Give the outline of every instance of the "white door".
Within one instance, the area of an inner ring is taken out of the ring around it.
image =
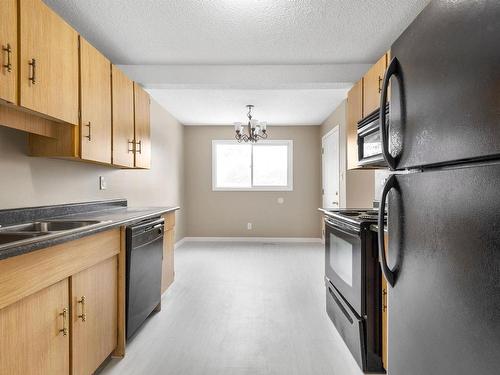
[[[322,167],[323,201],[323,208],[339,208],[340,198],[339,193],[340,181],[340,163],[339,140],[339,126],[337,126],[333,129],[322,138]]]

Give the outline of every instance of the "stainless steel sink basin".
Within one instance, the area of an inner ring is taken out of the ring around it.
[[[32,223],[22,224],[2,229],[9,232],[54,232],[70,230],[84,227],[100,223],[100,221],[94,221],[90,220],[82,221],[75,221],[56,220],[52,221],[41,221]]]
[[[46,239],[79,231],[87,228],[105,223],[110,221],[86,220],[64,220],[46,220],[29,223],[21,224],[0,228],[0,249],[10,246],[14,243],[19,244],[31,243],[37,241],[39,237]]]
[[[13,233],[3,232],[1,233],[0,234],[0,245],[23,240],[30,239],[36,237],[45,235],[47,233]]]

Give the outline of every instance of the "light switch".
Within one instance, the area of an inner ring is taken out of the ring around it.
[[[100,190],[106,190],[107,186],[107,184],[104,178],[104,176],[99,176],[99,186]]]

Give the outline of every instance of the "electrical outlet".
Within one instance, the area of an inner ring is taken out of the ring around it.
[[[248,223],[247,224],[247,230],[252,230],[252,223],[250,222]]]
[[[100,190],[106,190],[107,186],[107,184],[103,176],[99,176],[99,186]]]

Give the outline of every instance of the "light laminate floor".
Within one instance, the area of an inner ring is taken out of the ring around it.
[[[362,374],[325,313],[324,262],[324,250],[321,244],[211,243],[192,242],[183,244],[175,253],[176,281],[162,298],[162,311],[150,317],[140,331],[128,344],[126,358],[119,360],[111,360],[99,374],[112,375],[146,374],[151,375],[282,375],[358,375]]]

